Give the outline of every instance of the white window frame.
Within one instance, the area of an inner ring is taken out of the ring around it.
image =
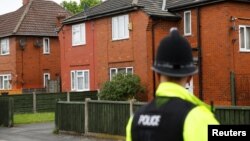
[[[10,53],[9,39],[10,38],[2,38],[4,39],[0,39],[0,55],[9,55]],[[6,50],[6,52],[3,52],[3,45],[4,44],[5,44]],[[5,42],[5,43],[4,43],[4,42]]]
[[[43,54],[50,54],[50,39],[48,38],[43,38]],[[48,44],[46,44],[46,39],[47,41]]]
[[[0,83],[3,85],[0,85],[0,90],[10,90],[12,87],[10,82],[11,78],[11,74],[0,74],[0,78],[1,76],[0,80],[1,82]],[[4,82],[7,81],[7,88],[4,87],[6,87]],[[8,79],[5,78],[6,76],[7,78]]]
[[[112,17],[112,39],[113,41],[117,40],[128,39],[129,37],[129,15],[127,14],[125,15],[123,15]],[[123,30],[123,36],[122,34],[121,30],[122,32]]]
[[[82,45],[86,44],[86,30],[85,23],[80,23],[82,24],[78,24],[72,25],[72,46],[75,46]],[[74,33],[76,32],[80,32],[78,34]],[[79,37],[79,41],[75,39],[78,39]]]
[[[132,69],[132,73],[133,75],[134,71],[133,67],[122,67],[118,68],[110,68],[110,74],[109,72],[110,76],[110,80],[112,80],[113,75],[112,77],[112,70],[116,70],[115,71],[116,74],[114,75],[118,74],[118,69],[126,69],[126,73],[125,71],[126,75],[128,73],[128,69]]]
[[[191,35],[192,33],[192,18],[191,13],[192,15],[191,11],[185,11],[184,14],[184,35],[187,36]],[[190,16],[190,18],[189,16],[190,20],[189,24],[190,32],[189,33],[185,31],[187,31],[187,24],[186,17],[188,12]]]
[[[49,82],[50,78],[50,73],[44,73],[43,76],[43,85],[45,89],[46,85],[46,75],[47,77]]]
[[[239,47],[240,52],[250,52],[250,48],[248,49],[247,50],[247,35],[246,37],[247,33],[246,31],[248,31],[245,29],[250,28],[250,25],[239,25]],[[244,34],[243,32],[244,36],[244,48],[241,48],[241,39],[242,41],[241,36],[241,30],[240,29],[243,28],[244,30]],[[250,38],[250,35],[248,35],[249,38]],[[249,41],[249,45],[250,43],[250,41]],[[249,39],[248,40],[250,40]]]
[[[72,75],[70,75],[71,87],[71,91],[89,91],[90,89],[90,77],[89,79],[90,75],[89,70],[72,70],[70,74]],[[84,85],[83,88],[83,89],[78,88],[78,81],[77,81],[79,77],[83,77],[83,85]],[[78,72],[82,72],[82,76],[78,76]],[[88,82],[88,84],[86,85],[85,83],[86,79],[87,79]],[[87,77],[88,78],[85,78],[85,76],[85,73],[87,73]],[[86,89],[84,86],[87,86],[87,87]]]

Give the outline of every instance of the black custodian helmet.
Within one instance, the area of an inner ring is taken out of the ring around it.
[[[172,30],[169,35],[162,39],[159,46],[155,60],[153,67],[154,71],[163,75],[177,77],[181,77],[190,76],[198,72],[197,68],[194,64],[192,53],[192,49],[189,43],[184,37],[179,34],[178,30]]]

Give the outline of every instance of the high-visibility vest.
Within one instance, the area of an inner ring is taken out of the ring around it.
[[[165,140],[174,141],[183,141],[183,134],[184,122],[188,112],[196,106],[192,103],[181,99],[179,98],[171,98],[170,100],[159,107],[157,106],[156,101],[157,100],[154,100],[148,104],[143,107],[135,113],[132,123],[131,136],[132,134],[132,141],[167,141]]]

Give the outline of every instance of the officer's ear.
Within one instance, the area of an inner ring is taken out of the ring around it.
[[[189,83],[191,81],[192,77],[193,76],[187,76],[187,82],[185,83]]]

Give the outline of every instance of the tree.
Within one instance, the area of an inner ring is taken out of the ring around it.
[[[145,88],[140,84],[140,79],[137,75],[131,74],[118,73],[116,76],[115,75],[111,81],[109,81],[105,82],[99,93],[99,97],[104,100],[112,100],[116,101],[121,100],[126,100],[134,98],[137,95],[135,94],[143,93],[145,92]]]
[[[81,12],[84,10],[85,10],[94,6],[101,3],[101,0],[80,0],[80,4],[79,4],[75,1],[70,0],[69,2],[68,2],[64,0],[61,4],[62,8],[63,7],[74,14]]]

